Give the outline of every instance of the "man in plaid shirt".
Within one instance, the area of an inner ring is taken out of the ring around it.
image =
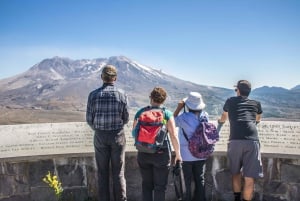
[[[128,123],[129,117],[127,101],[127,96],[122,90],[117,88],[114,84],[117,78],[117,71],[115,67],[111,65],[106,65],[102,71],[101,78],[103,81],[103,85],[89,94],[87,105],[86,120],[90,127],[95,131],[94,138],[95,155],[98,172],[98,179],[99,197],[101,201],[110,201],[109,178],[109,165],[111,161],[113,184],[114,201],[126,201],[126,183],[124,175],[125,157],[125,148],[126,142],[124,130],[124,124]]]

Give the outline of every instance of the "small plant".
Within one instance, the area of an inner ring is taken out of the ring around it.
[[[48,174],[43,178],[43,181],[49,185],[49,187],[53,189],[58,200],[60,200],[63,190],[61,182],[59,182],[57,176],[53,174],[52,176],[48,170]]]

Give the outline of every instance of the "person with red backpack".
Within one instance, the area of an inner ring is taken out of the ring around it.
[[[205,104],[200,93],[196,92],[190,92],[187,98],[184,99],[179,102],[174,114],[176,126],[179,127],[179,134],[180,150],[183,160],[182,167],[184,175],[186,190],[186,196],[184,201],[206,201],[205,190],[205,178],[204,178],[206,163],[206,158],[198,158],[194,156],[191,152],[189,148],[189,140],[199,125],[203,121],[208,121],[208,114],[202,110],[205,108]],[[194,194],[192,191],[191,184],[193,177],[195,185]],[[185,105],[189,111],[179,114],[181,110],[185,108]],[[192,198],[193,193],[194,195]]]
[[[162,106],[167,97],[167,94],[164,88],[160,87],[155,87],[152,91],[149,97],[150,99],[150,106],[141,109],[135,114],[132,133],[136,140],[135,145],[138,151],[137,160],[142,178],[142,201],[165,201],[165,193],[168,182],[168,177],[171,164],[171,149],[169,139],[171,140],[175,154],[175,161],[182,161],[179,149],[179,145],[174,119],[172,112]],[[149,119],[153,121],[153,123],[149,122]],[[167,129],[167,134],[165,135]]]

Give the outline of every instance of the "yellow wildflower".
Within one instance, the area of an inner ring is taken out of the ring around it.
[[[49,171],[48,173],[43,179],[43,181],[49,185],[49,187],[53,189],[55,193],[55,195],[59,198],[61,195],[63,191],[62,185],[60,181],[59,183],[57,176],[55,175],[51,176],[51,174]]]

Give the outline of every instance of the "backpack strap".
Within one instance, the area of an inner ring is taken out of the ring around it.
[[[189,142],[189,141],[188,137],[183,128],[182,129],[183,135],[188,142]]]
[[[172,150],[170,142],[168,133],[167,132],[166,138],[165,138],[169,152],[171,153]]]

